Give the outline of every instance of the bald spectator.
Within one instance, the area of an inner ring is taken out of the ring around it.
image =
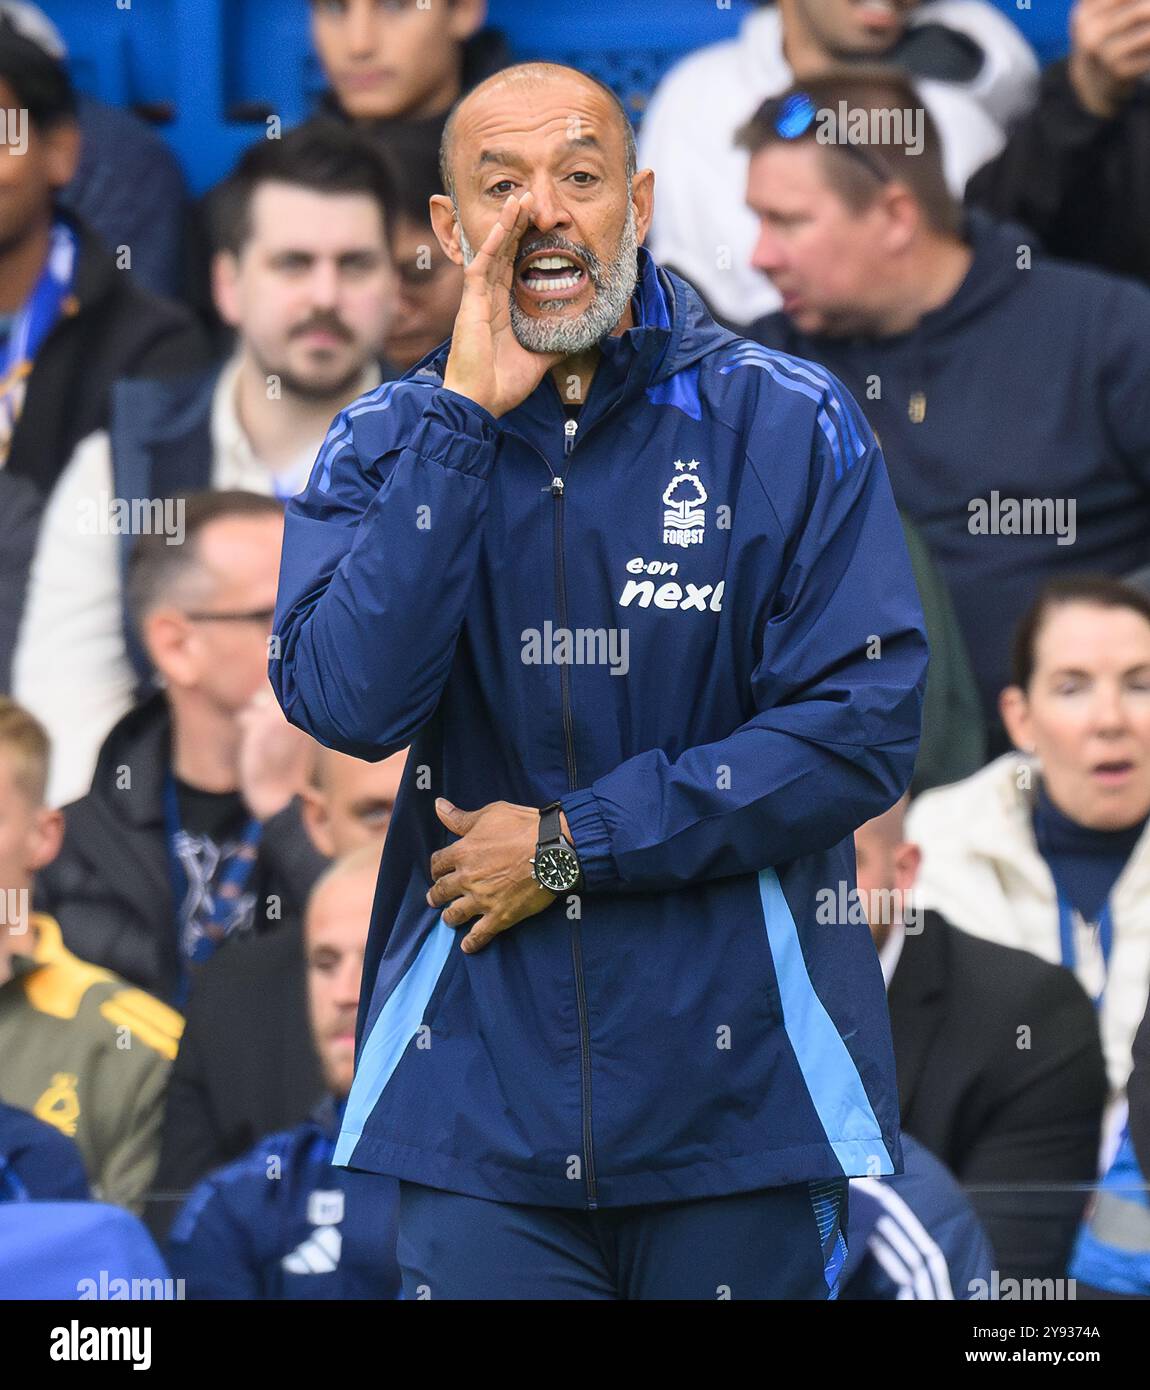
[[[394,1180],[330,1165],[354,1069],[355,1031],[365,948],[380,854],[379,844],[366,845],[335,863],[319,880],[308,903],[304,939],[310,1031],[321,1061],[325,1098],[311,1118],[286,1131],[264,1138],[244,1158],[213,1174],[192,1193],[172,1229],[167,1251],[174,1276],[185,1279],[187,1297],[215,1299],[385,1299],[398,1297],[400,1281],[395,1251],[398,1183]]]
[[[1062,1277],[1085,1201],[1084,1186],[1094,1179],[1107,1086],[1100,1037],[1091,1002],[1071,973],[1029,954],[966,934],[933,910],[923,913],[914,891],[922,853],[904,830],[905,799],[855,833],[859,902],[867,914],[887,985],[898,1082],[901,1123],[968,1187],[974,1208],[985,1225],[1002,1275],[1019,1278]]]

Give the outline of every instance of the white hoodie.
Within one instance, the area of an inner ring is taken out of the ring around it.
[[[660,83],[645,114],[639,138],[641,167],[651,167],[656,174],[655,218],[648,244],[655,257],[691,279],[719,315],[744,326],[777,309],[781,300],[768,279],[749,265],[758,236],[758,220],[745,204],[749,154],[734,147],[735,133],[767,97],[782,94],[795,78],[783,54],[781,14],[771,5],[746,17],[736,38],[698,50],[677,64]],[[984,52],[984,63],[968,85],[923,79],[915,84],[941,134],[946,178],[957,197],[971,175],[1002,150],[1006,125],[1031,107],[1037,90],[1038,65],[1020,30],[983,0],[934,0],[910,12],[908,25],[937,24],[966,33]]]
[[[1035,841],[1032,818],[1039,773],[1035,761],[1010,752],[963,781],[926,792],[913,803],[907,821],[906,838],[920,845],[924,859],[915,890],[922,908],[937,910],[952,924],[976,936],[1030,952],[1052,963],[1061,964],[1058,903],[1054,879]],[[1096,929],[1073,913],[1076,976],[1093,998],[1106,980],[1100,1023],[1109,1080],[1115,1093],[1124,1088],[1132,1066],[1132,1041],[1146,1009],[1150,978],[1150,826],[1137,843],[1110,896],[1114,943],[1106,975]]]

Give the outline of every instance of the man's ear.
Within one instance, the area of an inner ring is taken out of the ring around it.
[[[889,184],[881,191],[880,196],[884,202],[888,220],[887,233],[887,248],[893,252],[901,252],[918,236],[923,226],[924,220],[921,207],[906,186],[896,181]]]
[[[200,676],[193,645],[196,640],[193,625],[177,609],[161,608],[148,613],[142,622],[142,640],[150,660],[165,681],[177,687],[193,685]]]
[[[920,847],[915,843],[903,840],[896,847],[894,853],[894,886],[903,894],[910,892],[913,888],[919,872],[922,856]]]
[[[71,121],[63,121],[42,136],[44,156],[50,184],[55,189],[63,188],[74,177],[79,161],[81,145],[81,133],[78,123]]]
[[[239,287],[239,267],[237,258],[230,251],[221,251],[214,255],[211,262],[211,277],[213,301],[221,317],[232,328],[238,327],[241,319],[241,311]]]
[[[635,211],[635,219],[637,238],[640,245],[644,243],[653,218],[655,175],[651,169],[640,170],[633,176],[631,190],[632,201]]]
[[[444,194],[438,194],[431,197],[429,206],[432,226],[438,242],[446,256],[455,264],[462,267],[464,262],[460,236],[461,229],[454,204],[449,196]]]
[[[27,866],[32,873],[39,871],[55,860],[61,848],[64,832],[64,817],[62,811],[56,809],[42,808],[37,812],[29,849],[29,862]]]
[[[309,782],[299,792],[302,819],[309,838],[320,853],[329,858],[335,858],[335,846],[330,833],[330,817],[326,798],[322,792]]]

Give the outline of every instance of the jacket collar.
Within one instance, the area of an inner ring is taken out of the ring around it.
[[[166,696],[162,690],[153,693],[127,713],[110,731],[99,753],[90,795],[106,805],[114,806],[116,817],[122,816],[133,826],[143,828],[161,825],[163,821],[163,790],[166,773],[171,763],[171,713]],[[132,769],[131,785],[122,788],[117,785],[118,768],[125,765]]]

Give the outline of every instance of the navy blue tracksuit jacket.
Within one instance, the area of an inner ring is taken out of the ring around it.
[[[166,1251],[172,1276],[185,1281],[184,1295],[191,1299],[267,1300],[373,1300],[399,1297],[400,1279],[395,1250],[398,1203],[398,1184],[330,1166],[340,1111],[329,1099],[303,1124],[260,1140],[247,1154],[211,1174],[191,1193],[172,1226]]]
[[[898,1109],[882,975],[866,925],[818,921],[821,894],[854,888],[853,828],[894,803],[914,767],[927,656],[922,617],[881,456],[857,405],[827,372],[740,339],[713,323],[694,291],[641,251],[634,328],[609,339],[574,433],[550,377],[501,420],[441,385],[449,345],[337,416],[305,492],[289,504],[270,675],[287,717],[327,745],[373,760],[413,744],[385,850],[365,967],[356,1076],[334,1162],[493,1200],[589,1209],[690,1199],[822,1178],[899,1171]],[[470,811],[497,800],[535,806],[561,799],[587,879],[580,898],[560,898],[471,958],[426,899],[431,854],[451,839],[433,811],[436,795]]]

